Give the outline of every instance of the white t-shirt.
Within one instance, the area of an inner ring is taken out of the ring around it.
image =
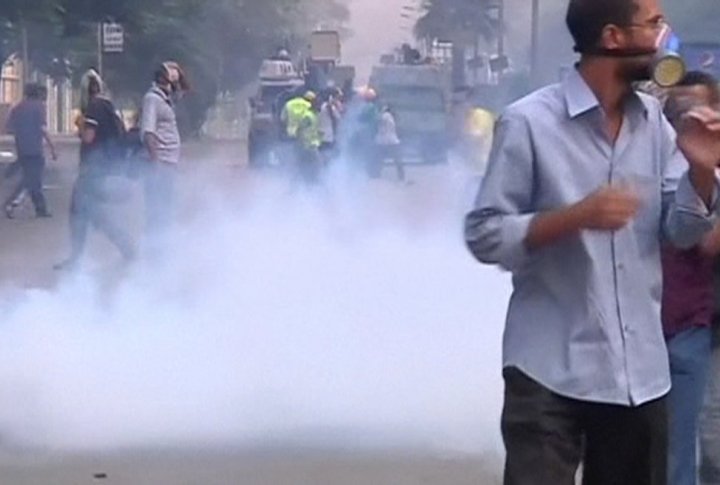
[[[383,112],[379,121],[378,130],[376,137],[376,144],[384,146],[395,145],[399,145],[400,141],[397,132],[395,117],[388,111]]]
[[[319,127],[321,134],[323,143],[335,143],[335,124],[339,119],[340,114],[336,106],[329,102],[325,102],[322,107],[319,116]]]

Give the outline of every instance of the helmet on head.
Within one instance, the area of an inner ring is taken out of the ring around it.
[[[155,81],[160,84],[169,84],[174,92],[189,91],[189,84],[183,70],[177,62],[172,61],[168,61],[161,64],[159,68],[155,72]]]
[[[317,95],[312,91],[307,91],[303,96],[304,99],[310,102],[314,102],[317,98]]]

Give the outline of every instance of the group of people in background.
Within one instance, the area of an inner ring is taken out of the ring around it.
[[[154,71],[153,84],[145,96],[137,125],[127,128],[122,117],[110,98],[104,82],[96,71],[90,70],[81,78],[80,113],[76,123],[80,140],[78,173],[72,191],[69,216],[70,250],[68,257],[54,267],[59,270],[73,269],[79,264],[84,253],[88,233],[91,228],[103,234],[118,250],[124,261],[133,261],[138,255],[138,246],[114,212],[115,206],[127,198],[129,181],[141,177],[144,181],[148,254],[157,254],[164,243],[173,216],[175,179],[180,156],[181,142],[174,107],[175,99],[189,88],[185,75],[177,63],[165,62]],[[43,172],[45,165],[43,139],[48,144],[53,159],[57,158],[55,149],[45,127],[46,114],[44,90],[38,85],[30,84],[25,87],[25,100],[13,108],[8,118],[7,131],[15,137],[17,161],[8,168],[5,175],[10,178],[17,171],[21,171],[21,180],[5,204],[5,215],[11,219],[27,193],[31,197],[37,217],[51,217],[42,189]]]
[[[329,88],[318,94],[304,89],[282,96],[279,101],[280,140],[293,148],[285,151],[297,178],[310,185],[318,183],[324,168],[338,160],[342,160],[371,178],[379,178],[386,162],[392,162],[396,168],[398,180],[406,182],[396,117],[389,105],[380,105],[376,91],[366,86],[360,89],[351,97],[346,96],[339,88]]]

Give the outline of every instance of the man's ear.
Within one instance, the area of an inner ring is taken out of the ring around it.
[[[614,50],[622,48],[626,43],[627,33],[622,29],[616,25],[610,24],[603,28],[600,38],[600,48],[608,50]]]

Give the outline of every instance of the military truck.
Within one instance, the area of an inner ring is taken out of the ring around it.
[[[250,108],[248,140],[248,161],[251,167],[274,165],[279,163],[278,148],[282,128],[279,119],[284,100],[292,93],[304,86],[304,80],[290,59],[283,54],[263,61],[259,74],[257,93],[249,100]]]
[[[340,35],[337,31],[327,30],[318,30],[311,34],[310,41],[304,67],[304,75],[307,88],[319,92],[331,87],[336,87],[348,92],[352,90],[356,72],[354,66],[342,65],[342,53]]]
[[[401,152],[404,162],[414,161],[424,163],[443,163],[447,161],[447,156],[450,145],[450,134],[452,99],[451,76],[446,66],[427,63],[392,63],[373,67],[370,79],[370,86],[377,92],[380,103],[389,105],[395,114],[398,131],[401,142]]]
[[[310,41],[304,62],[297,69],[286,51],[281,51],[275,56],[264,61],[260,68],[257,93],[249,100],[250,108],[248,142],[249,162],[250,166],[261,166],[281,164],[279,142],[283,135],[280,114],[286,102],[291,98],[291,94],[307,89],[322,93],[327,87],[339,87],[345,90],[352,90],[355,73],[354,67],[341,64],[341,48],[339,32],[334,31],[315,31],[310,36]]]

